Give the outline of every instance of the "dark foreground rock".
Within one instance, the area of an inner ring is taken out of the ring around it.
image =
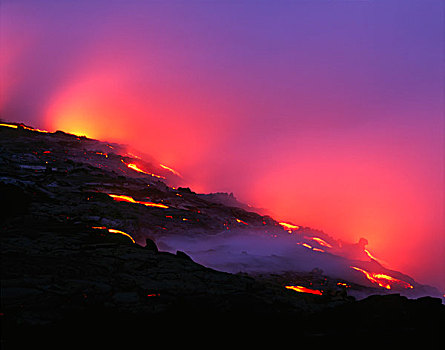
[[[438,298],[421,298],[414,300],[398,295],[374,296],[358,301],[348,299],[338,302],[324,296],[313,295],[286,290],[279,285],[256,280],[247,276],[229,274],[212,270],[195,263],[185,255],[160,252],[133,244],[129,239],[120,235],[101,236],[100,232],[78,224],[56,223],[28,215],[6,221],[2,234],[2,340],[6,348],[30,341],[34,344],[45,343],[58,337],[82,339],[101,338],[105,332],[114,338],[126,339],[128,335],[173,329],[177,332],[208,332],[216,334],[230,329],[236,332],[251,327],[270,336],[278,333],[281,340],[297,336],[303,339],[331,339],[376,336],[400,341],[416,338],[438,341],[443,335],[445,307]]]

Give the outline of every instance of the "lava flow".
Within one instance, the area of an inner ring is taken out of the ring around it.
[[[183,178],[183,177],[180,173],[173,169],[169,167],[162,164],[159,164],[161,168],[162,167],[164,169],[165,169],[169,171],[175,175],[177,175],[179,177]]]
[[[18,125],[13,124],[9,124],[1,123],[0,126],[12,128],[17,129],[19,127],[20,127],[27,130],[43,133],[49,133],[48,131],[39,129],[31,128],[26,126],[22,124]]]
[[[5,124],[1,123],[0,126],[6,127],[13,128],[17,129],[18,127],[17,125],[11,124]]]
[[[132,203],[141,204],[146,206],[164,208],[169,208],[169,207],[163,204],[155,203],[152,202],[138,201],[129,196],[125,195],[121,195],[109,194],[107,195],[111,197],[116,201],[122,201]]]
[[[245,225],[247,225],[249,224],[244,221],[237,218],[236,217],[236,221],[239,223],[241,223]]]
[[[357,267],[351,266],[351,268],[352,268],[363,273],[372,283],[377,284],[381,287],[388,289],[391,289],[393,285],[398,285],[403,287],[404,288],[414,288],[412,285],[404,281],[395,278],[385,274],[379,273],[374,273],[361,269]]]
[[[123,163],[129,168],[135,171],[149,175],[155,177],[163,179],[165,179],[165,177],[160,175],[158,175],[151,173],[145,171],[139,168],[136,164],[132,163],[125,163],[122,159],[122,163]]]
[[[290,233],[291,233],[295,230],[298,230],[299,228],[299,226],[283,222],[279,222],[279,226],[280,225]]]
[[[128,234],[120,230],[114,229],[109,229],[105,227],[92,227],[93,229],[97,229],[106,230],[110,233],[118,233],[125,236],[129,237],[134,244],[135,242],[135,240]]]
[[[300,242],[296,244],[306,247],[305,248],[311,249],[309,250],[320,252],[325,253],[325,250],[318,248],[312,246],[306,243],[305,243]]]
[[[322,246],[330,248],[333,248],[331,244],[328,243],[322,239],[318,237],[312,237],[310,238],[318,243]]]
[[[318,295],[322,295],[322,292],[318,290],[315,290],[311,289],[301,286],[285,286],[285,288],[293,290],[298,292],[314,294]]]

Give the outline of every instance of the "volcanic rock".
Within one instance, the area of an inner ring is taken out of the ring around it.
[[[436,339],[445,322],[444,309],[440,299],[428,298],[410,299],[402,295],[385,295],[356,300],[350,296],[351,290],[364,295],[393,292],[372,284],[358,271],[354,271],[355,282],[329,276],[329,263],[350,270],[350,264],[390,273],[409,282],[414,287],[409,289],[400,288],[400,293],[419,291],[433,296],[437,291],[421,285],[404,275],[386,269],[375,261],[352,261],[336,254],[335,241],[323,233],[305,228],[294,231],[285,229],[274,219],[235,205],[222,204],[221,195],[211,196],[199,195],[185,187],[175,189],[151,174],[165,177],[167,181],[176,180],[173,175],[150,162],[144,162],[127,156],[125,147],[58,132],[43,133],[29,129],[0,127],[1,255],[2,335],[4,345],[21,345],[20,341],[28,340],[37,346],[36,338],[47,340],[57,334],[65,335],[74,329],[77,335],[70,334],[66,339],[96,335],[100,327],[106,329],[106,334],[143,334],[158,327],[171,329],[173,322],[181,327],[192,326],[190,319],[199,315],[201,322],[192,331],[201,331],[229,317],[230,321],[224,325],[257,326],[257,330],[291,326],[294,332],[306,337],[343,335],[347,327],[365,336],[382,329],[388,334],[407,337],[427,334],[430,339]],[[238,254],[226,239],[240,237],[248,242],[257,235],[270,245],[277,243],[272,238],[280,237],[294,249],[291,256],[271,255],[264,256],[248,247]],[[195,257],[223,258],[221,266],[247,269],[230,272],[213,269]],[[315,233],[317,237],[334,248],[323,254],[300,244],[315,245],[313,238]],[[308,264],[306,270],[272,271],[271,266],[294,266],[291,257]],[[289,285],[299,285],[323,291],[322,295],[300,293],[284,287]],[[126,167],[129,162],[138,162],[145,172],[141,173]],[[202,255],[192,255],[196,243]],[[233,256],[242,259],[234,263],[226,259]],[[264,269],[251,272],[252,267]]]

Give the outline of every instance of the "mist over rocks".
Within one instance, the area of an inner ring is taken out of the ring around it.
[[[0,126],[1,255],[2,321],[5,325],[4,332],[8,342],[22,332],[48,334],[56,330],[62,332],[74,326],[87,328],[105,324],[111,329],[118,326],[109,322],[120,318],[128,323],[123,329],[142,329],[154,320],[178,320],[201,314],[205,319],[237,315],[253,321],[293,322],[304,335],[342,333],[330,323],[319,324],[318,320],[323,314],[351,325],[350,315],[380,315],[388,300],[406,310],[393,316],[395,334],[404,334],[413,327],[434,336],[441,322],[432,323],[428,313],[443,318],[444,308],[439,299],[408,299],[401,294],[414,298],[423,295],[437,295],[438,291],[431,287],[421,285],[399,272],[389,270],[373,259],[353,260],[344,255],[334,239],[321,232],[307,228],[287,229],[272,218],[237,206],[229,206],[213,198],[200,195],[184,188],[175,188],[167,183],[178,180],[173,173],[161,168],[152,160],[148,162],[129,156],[125,147],[62,133],[48,133],[27,127]],[[362,272],[350,269],[351,265],[375,272],[386,273],[413,286],[408,289],[396,283],[388,290],[367,279]],[[360,332],[369,333],[379,328],[381,324],[362,321],[354,325]],[[286,286],[302,286],[310,290],[323,290],[322,296],[289,290]],[[365,298],[372,294],[382,294],[381,298]]]

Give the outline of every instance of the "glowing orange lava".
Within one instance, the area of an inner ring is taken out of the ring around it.
[[[361,269],[357,267],[351,266],[351,268],[352,268],[363,273],[372,283],[378,284],[381,288],[391,289],[391,288],[395,283],[395,285],[399,285],[405,288],[412,288],[414,287],[410,284],[404,281],[397,279],[385,274],[379,273],[374,273]]]
[[[109,229],[107,230],[111,233],[118,233],[128,237],[132,240],[133,243],[135,243],[134,239],[128,234],[122,231],[115,229]]]
[[[325,250],[313,247],[310,245],[306,243],[304,243],[300,242],[296,244],[300,245],[304,246],[304,247],[314,251],[321,252],[325,253]]]
[[[13,128],[17,129],[18,127],[17,125],[11,124],[5,124],[1,123],[0,126],[6,127]]]
[[[321,245],[329,248],[332,248],[332,245],[328,243],[322,239],[318,237],[311,237],[311,239],[315,241]]]
[[[110,233],[117,233],[121,234],[130,238],[133,243],[135,243],[135,240],[128,234],[120,230],[114,229],[108,229],[105,227],[92,227],[93,229],[97,229],[106,230]]]
[[[364,251],[371,260],[374,260],[380,263],[381,264],[385,263],[382,260],[378,259],[369,252],[369,250],[365,249],[364,250]]]
[[[44,130],[31,128],[26,126],[22,124],[18,125],[13,124],[9,124],[1,123],[0,126],[12,128],[17,129],[19,127],[23,128],[24,129],[36,132],[45,133],[49,133],[48,131]]]
[[[290,233],[291,233],[295,230],[298,230],[299,228],[299,226],[283,222],[279,222],[279,226],[280,225]]]
[[[296,230],[299,229],[299,226],[283,222],[278,223],[286,229]]]
[[[101,155],[106,157],[107,158],[108,158],[108,154],[100,152],[96,152],[97,155]]]
[[[107,194],[111,197],[116,201],[122,201],[139,204],[142,204],[146,206],[164,208],[169,208],[169,207],[163,204],[156,203],[150,202],[139,201],[135,200],[132,197],[124,195]]]
[[[317,248],[313,247],[315,248],[312,248],[313,251],[321,252],[325,253],[325,250]]]
[[[122,159],[122,163],[123,163],[129,168],[138,172],[142,173],[155,177],[163,179],[165,179],[165,177],[160,175],[158,175],[151,173],[145,171],[139,168],[136,164],[132,163],[125,163]]]
[[[21,127],[27,130],[33,131],[36,132],[45,133],[49,133],[48,131],[40,129],[36,129],[24,126],[25,125],[21,125]]]
[[[318,290],[315,290],[311,289],[301,286],[285,286],[285,288],[293,290],[298,292],[307,293],[318,295],[322,295],[322,292]]]
[[[236,221],[239,223],[241,223],[245,225],[248,225],[248,223],[247,223],[242,220],[236,218]]]
[[[162,164],[159,164],[160,166],[161,167],[182,178],[183,176],[178,172],[173,169]]]
[[[338,282],[337,284],[338,286],[342,286],[346,288],[350,288],[350,285],[346,284],[348,283]]]
[[[310,245],[306,243],[298,243],[298,244],[303,246],[309,249],[313,249],[314,248]]]

